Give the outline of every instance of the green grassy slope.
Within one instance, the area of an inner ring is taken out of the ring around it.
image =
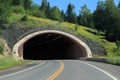
[[[8,57],[1,57],[0,60],[0,70],[13,67],[15,66],[22,65],[26,63],[27,63],[27,62],[23,60],[19,60],[14,58],[10,56],[6,56]]]
[[[100,35],[98,37],[97,32],[97,30],[93,29],[78,25],[66,22],[61,22],[55,21],[48,19],[39,18],[31,16],[28,16],[28,20],[25,22],[20,21],[20,20],[23,16],[24,15],[17,14],[13,14],[10,18],[10,26],[11,24],[12,23],[17,22],[16,24],[20,26],[18,27],[31,27],[35,26],[34,27],[46,26],[50,27],[48,26],[59,27],[60,27],[64,29],[72,30],[73,31],[77,34],[84,37],[89,38],[94,41],[99,43],[100,44],[104,47],[106,52],[107,52],[107,55],[105,56],[101,56],[94,54],[92,55],[95,57],[101,57],[105,58],[103,57],[112,58],[119,58],[120,56],[120,50],[115,49],[117,48],[117,47],[115,43],[113,42],[109,42],[103,38],[105,37]],[[102,31],[101,34],[104,34]],[[77,31],[76,29],[77,26]]]

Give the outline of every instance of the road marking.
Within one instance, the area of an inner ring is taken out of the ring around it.
[[[110,77],[114,80],[118,80],[118,79],[111,75],[107,72],[99,68],[94,65],[84,62],[80,62],[82,63],[90,66],[99,70]]]
[[[60,65],[61,65],[59,69],[51,76],[46,80],[53,80],[63,71],[64,67],[64,62],[62,61],[60,61]]]
[[[28,68],[14,73],[3,76],[0,77],[0,79],[11,76],[24,72],[31,70],[37,67],[46,63],[46,61],[43,61],[43,62],[33,67]]]

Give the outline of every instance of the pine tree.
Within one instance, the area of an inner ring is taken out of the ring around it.
[[[106,39],[108,39],[110,41],[115,41],[115,38],[112,38],[116,36],[115,35],[116,30],[115,32],[116,28],[116,22],[118,21],[117,10],[116,6],[115,5],[114,0],[106,0],[105,3],[106,8],[105,9],[105,15],[106,15],[104,19],[105,19],[106,23],[105,24],[104,23],[106,32],[105,35]]]
[[[79,16],[77,18],[78,24],[81,25],[81,14],[79,14]]]
[[[114,0],[106,0],[105,2],[101,1],[98,2],[97,8],[94,12],[93,14],[93,18],[95,23],[95,28],[99,30],[105,31],[105,38],[110,41],[113,41],[120,40],[120,36],[119,38],[120,32],[120,14],[119,16],[120,11],[119,8],[117,8],[114,2]]]
[[[31,8],[32,0],[24,0],[24,6],[25,10],[27,10]]]
[[[61,15],[60,11],[58,7],[54,6],[55,7],[51,8],[50,15],[50,19],[57,20],[61,20]]]
[[[101,30],[104,31],[105,29],[105,24],[106,22],[104,18],[106,17],[105,10],[106,7],[104,2],[102,1],[98,1],[97,5],[97,9],[95,10],[93,14],[93,19],[95,24],[95,28],[99,31],[98,32]]]
[[[120,8],[120,2],[119,0],[118,8]]]
[[[48,5],[47,0],[42,0],[42,2],[40,8],[41,10],[46,11],[47,7],[47,3]]]
[[[23,0],[12,0],[12,5],[15,6],[23,5],[24,4]]]
[[[93,28],[94,26],[92,15],[91,11],[89,11],[91,10],[87,8],[87,5],[85,5],[81,7],[81,10],[79,16],[79,21],[80,19],[79,23],[81,23],[81,25]]]
[[[49,17],[47,11],[48,4],[47,0],[42,0],[42,2],[40,8],[40,14],[42,18],[44,18]]]
[[[45,13],[45,14],[47,18],[50,18],[50,12],[51,8],[50,7],[50,3],[48,1],[47,6]]]
[[[65,14],[63,10],[61,12],[61,18],[63,22],[65,19]]]
[[[70,3],[67,8],[66,14],[65,17],[66,21],[73,23],[77,23],[77,18],[75,12],[74,13],[75,6]]]
[[[11,13],[11,8],[10,10],[11,6],[10,8],[11,0],[0,0],[0,27],[2,27],[2,25],[8,22],[9,22],[9,17]]]

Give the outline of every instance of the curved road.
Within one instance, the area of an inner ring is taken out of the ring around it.
[[[14,73],[12,73],[8,75],[0,76],[0,80],[54,80],[52,79],[59,80],[117,80],[116,78],[102,70],[92,65],[82,61],[72,60],[68,61],[44,61],[40,64],[37,65],[21,71]]]
[[[65,64],[64,69],[60,75],[55,79],[57,80],[118,80],[111,75],[105,72],[98,68],[93,65],[87,63],[83,61],[72,60],[70,61],[64,61],[64,66]]]

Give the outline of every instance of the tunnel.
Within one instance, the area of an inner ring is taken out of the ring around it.
[[[45,60],[49,59],[47,60],[52,59],[76,59],[80,57],[86,56],[87,55],[83,55],[82,52],[81,47],[76,44],[78,43],[76,43],[69,38],[59,34],[50,33],[46,33],[46,34],[36,36],[26,42],[24,45],[23,54],[24,52],[23,58],[26,59],[47,59]]]
[[[19,56],[23,58],[23,59],[32,60],[44,60],[65,59],[63,60],[68,59],[78,59],[82,57],[91,57],[91,53],[89,47],[87,46],[87,49],[85,46],[87,45],[81,42],[77,41],[72,35],[68,36],[69,34],[59,31],[58,32],[50,31],[46,31],[44,32],[43,30],[43,34],[41,31],[39,34],[39,32],[31,34],[26,37],[24,37],[22,41],[21,39],[19,43],[18,41],[18,43],[15,47],[14,51],[16,51],[18,55]]]

